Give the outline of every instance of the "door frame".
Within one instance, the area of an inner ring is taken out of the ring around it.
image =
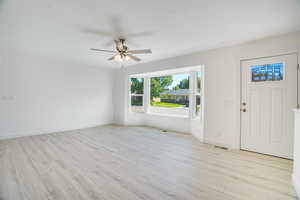
[[[297,62],[299,67],[300,55],[300,48],[296,50],[295,50],[280,52],[270,54],[262,55],[256,55],[248,57],[244,57],[240,56],[237,60],[238,64],[237,64],[239,67],[237,71],[237,94],[238,104],[236,108],[237,118],[237,132],[238,134],[236,138],[236,149],[241,150],[242,150],[241,146],[242,128],[242,122],[241,118],[242,116],[240,111],[242,100],[242,62],[252,60],[258,59],[269,58],[294,54],[298,55],[297,56]],[[300,103],[300,91],[299,93],[300,85],[300,80],[299,82],[300,75],[300,71],[298,68],[297,73],[297,100],[298,106]]]

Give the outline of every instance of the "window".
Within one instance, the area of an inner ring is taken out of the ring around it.
[[[200,116],[201,102],[201,85],[202,79],[201,72],[196,72],[196,91],[195,95],[196,97],[196,101],[195,105],[196,105],[195,111],[196,116]]]
[[[131,111],[136,112],[144,112],[144,78],[130,78],[130,99]]]
[[[129,82],[129,110],[133,112],[164,115],[169,116],[201,119],[203,108],[203,100],[202,87],[203,77],[202,66],[196,66],[194,67],[188,67],[180,69],[172,69],[167,71],[151,72],[142,74],[130,75]]]
[[[164,76],[155,77],[151,77],[150,82],[150,108],[150,112],[156,113],[160,113],[170,115],[179,115],[188,116],[189,112],[189,74],[185,73],[183,74],[175,74]]]
[[[278,81],[283,80],[283,63],[278,63],[274,64],[267,64],[263,65],[251,66],[251,78],[252,82],[272,81]]]

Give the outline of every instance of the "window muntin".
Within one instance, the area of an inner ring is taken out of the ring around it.
[[[130,78],[130,99],[131,111],[134,112],[144,112],[144,78]]]
[[[171,115],[179,115],[188,116],[189,112],[189,74],[184,73],[182,74],[175,74],[150,78],[150,112]]]
[[[284,64],[282,63],[278,63],[274,64],[269,64],[261,65],[251,66],[251,81],[253,82],[272,81],[278,81],[283,80],[284,70]]]

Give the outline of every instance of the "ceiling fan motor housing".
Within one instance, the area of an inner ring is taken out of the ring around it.
[[[116,49],[121,53],[125,53],[128,49],[128,48],[125,44],[125,39],[119,39],[116,44]]]
[[[147,54],[152,53],[151,49],[145,49],[133,50],[129,50],[127,46],[125,44],[125,39],[121,38],[117,39],[119,40],[114,40],[116,45],[116,51],[111,50],[95,49],[93,48],[90,50],[99,51],[111,53],[115,53],[115,55],[107,59],[110,60],[116,60],[118,61],[131,60],[131,59],[138,62],[142,60],[132,54]]]

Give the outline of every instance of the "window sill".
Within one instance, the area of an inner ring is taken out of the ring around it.
[[[178,115],[166,114],[157,113],[151,112],[134,112],[130,111],[129,114],[138,115],[146,115],[159,116],[164,117],[177,118],[188,119],[192,121],[201,121],[201,118],[199,117],[190,118],[189,116]]]
[[[177,115],[163,114],[159,113],[147,112],[149,113],[144,113],[144,114],[156,116],[169,117],[178,118],[189,119],[189,116]]]
[[[137,112],[129,111],[129,114],[147,114],[144,112]]]
[[[201,118],[199,117],[195,117],[190,120],[194,121],[198,120],[196,121],[201,121]]]

